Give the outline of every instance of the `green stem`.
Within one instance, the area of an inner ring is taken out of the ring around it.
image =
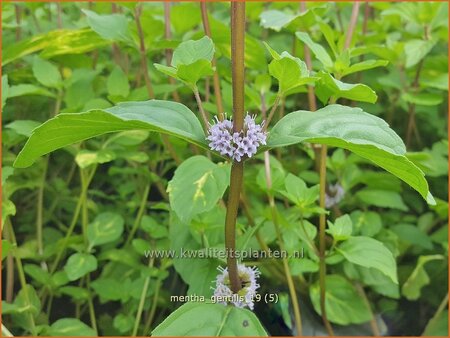
[[[82,189],[83,194],[81,199],[82,201],[82,229],[85,246],[89,250],[88,243],[87,230],[89,221],[88,217],[87,202],[87,195],[89,180],[89,175],[84,169],[80,169],[80,174]],[[90,288],[90,273],[86,277],[86,286],[88,290],[89,294],[88,301],[89,314],[92,327],[95,331],[98,336],[98,329],[97,327],[95,311],[92,299],[92,294]]]
[[[220,86],[220,80],[218,71],[217,66],[216,58],[214,56],[212,62],[212,66],[215,68],[213,78],[214,93],[218,112],[219,120],[223,121],[224,117],[224,111]],[[202,19],[204,30],[206,35],[211,38],[211,33],[208,15],[207,6],[206,1],[200,2],[201,9]]]
[[[17,252],[14,255],[16,262],[19,279],[21,286],[22,290],[24,291],[25,297],[27,303],[31,308],[32,304],[29,295],[26,280],[22,262]],[[14,247],[18,247],[16,238],[11,222],[9,218],[7,218],[6,223],[12,246]],[[30,312],[26,312],[29,318],[31,329],[32,336],[37,336],[36,326],[33,314]]]
[[[271,210],[272,218],[275,228],[279,246],[282,252],[286,252],[284,245],[278,220],[278,213],[273,195],[270,193],[272,186],[269,151],[264,151],[264,157],[265,171],[267,187],[267,194],[269,201],[269,205]],[[295,323],[297,330],[297,335],[302,336],[302,329],[301,314],[297,295],[292,276],[289,265],[287,259],[283,256],[282,260],[287,283],[294,312],[294,317]]]
[[[131,244],[130,243],[134,236],[141,222],[141,220],[145,212],[151,185],[152,184],[148,183],[145,188],[141,201],[137,216],[136,215],[135,221],[125,243],[125,245]]]
[[[148,275],[145,280],[140,299],[137,312],[136,315],[134,327],[131,336],[135,337],[137,334],[143,310],[146,297],[147,294],[150,281],[150,275]],[[148,267],[152,269],[154,262],[154,258],[152,257],[149,261]]]
[[[68,244],[70,238],[76,225],[81,209],[82,205],[83,195],[85,194],[84,190],[87,190],[92,179],[96,171],[97,165],[94,165],[83,189],[81,190],[72,220],[68,230],[64,239],[62,245],[61,249],[59,251],[50,271],[52,275],[56,270],[64,252]]]
[[[276,96],[276,98],[271,110],[267,119],[265,122],[264,128],[266,131],[274,115],[282,97],[281,93]]]
[[[194,88],[193,90],[196,101],[200,112],[203,124],[203,128],[205,132],[206,133],[208,129],[208,116],[207,118],[206,113],[204,110],[201,98],[199,92],[197,88]]]
[[[323,322],[325,327],[327,331],[330,336],[334,336],[334,332],[330,323],[327,318],[326,307],[326,264],[325,259],[326,239],[325,235],[326,225],[326,215],[322,213],[319,218],[319,274],[320,296],[320,306],[322,317]],[[322,145],[320,155],[320,207],[325,209],[325,198],[326,176],[326,169],[327,149],[327,145]]]
[[[146,86],[149,98],[154,99],[155,97],[153,87],[149,76],[145,44],[144,35],[141,23],[140,18],[142,11],[142,4],[139,3],[135,8],[135,20],[137,28],[139,40],[139,48],[141,63],[141,68],[143,73]]]
[[[355,285],[359,293],[363,299],[363,300],[370,312],[371,317],[370,324],[373,335],[374,336],[379,336],[381,335],[380,330],[371,306],[364,289],[360,283],[356,283]]]
[[[143,336],[147,336],[150,331],[151,326],[155,315],[158,301],[159,294],[162,283],[162,279],[158,277],[156,284],[151,307],[149,315],[144,327]]]
[[[164,4],[164,18],[165,32],[164,36],[166,40],[170,40],[172,39],[171,28],[171,24],[170,9],[171,5],[169,1],[165,1]],[[166,63],[168,67],[169,65],[170,67],[172,58],[173,52],[172,54],[172,49],[168,48],[165,49],[166,59]],[[176,89],[172,91],[172,96],[175,102],[180,102],[180,97]],[[168,80],[170,84],[175,85],[176,82],[174,78],[168,76]]]

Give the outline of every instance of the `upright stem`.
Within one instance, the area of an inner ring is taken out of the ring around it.
[[[24,292],[25,299],[29,307],[33,306],[32,305],[26,282],[25,273],[23,267],[22,262],[17,252],[15,252],[14,255],[16,262],[19,279],[21,287]],[[11,240],[11,244],[16,247],[18,247],[16,237],[14,232],[13,227],[9,218],[7,218],[5,223]],[[36,336],[37,334],[34,316],[32,312],[28,312],[27,315],[29,320],[32,336]]]
[[[307,86],[308,92],[308,99],[309,107],[310,111],[314,111],[317,110],[314,88],[311,84]],[[305,43],[304,46],[304,52],[305,62],[309,71],[313,70],[312,69],[311,53],[309,48]],[[306,5],[304,1],[300,2],[300,11],[305,13],[306,9]]]
[[[245,26],[245,2],[231,2],[231,21],[232,73],[233,101],[233,121],[234,123],[233,127],[236,132],[240,132],[243,128],[244,116],[244,48]],[[227,263],[230,281],[231,290],[236,294],[241,288],[240,281],[237,269],[237,261],[234,253],[236,244],[236,221],[240,198],[240,194],[242,187],[244,163],[235,161],[232,165],[230,180],[230,185],[225,223],[225,244],[227,251]]]
[[[155,97],[148,71],[148,67],[147,60],[145,43],[144,39],[144,35],[141,23],[140,18],[142,11],[142,4],[139,3],[135,9],[135,19],[139,38],[140,48],[141,67],[143,72],[145,82],[149,98],[152,99]]]
[[[16,41],[20,41],[22,36],[21,21],[22,12],[22,8],[17,4],[14,5],[15,12],[16,28]]]
[[[344,48],[346,49],[350,46],[353,35],[354,29],[356,25],[358,17],[360,3],[356,1],[353,5],[351,17],[346,36],[345,44]]]
[[[326,222],[326,218],[325,214],[320,214],[319,221],[319,274],[320,296],[320,306],[322,317],[323,322],[325,327],[327,331],[330,336],[334,336],[334,332],[329,321],[328,320],[326,310],[326,265],[325,258],[326,242],[325,238]],[[326,176],[326,169],[327,149],[327,145],[322,145],[320,153],[320,196],[319,201],[321,209],[325,207],[325,198]]]
[[[208,118],[206,115],[206,113],[203,107],[202,100],[201,100],[199,92],[197,88],[195,88],[194,91],[194,95],[200,112],[202,119],[203,123],[203,127],[205,132],[206,133],[208,129]]]
[[[416,109],[416,105],[411,102],[408,106],[408,122],[406,136],[406,146],[409,148],[413,131],[415,130],[418,137],[418,141],[420,142],[420,137],[418,133],[415,117]],[[412,85],[412,90],[417,91],[419,87],[419,81],[421,73],[423,67],[424,59],[422,59],[419,63],[417,67],[416,73]],[[424,26],[424,39],[427,40],[429,39],[428,26]]]
[[[59,2],[56,3],[57,7],[57,23],[58,29],[62,29],[63,25],[62,24],[62,10],[61,3]]]
[[[150,275],[148,275],[145,280],[140,299],[137,312],[136,315],[134,326],[131,336],[134,337],[138,334],[137,333],[141,319],[142,314],[146,297],[147,294],[150,281]],[[152,257],[149,261],[148,267],[152,269],[154,262],[154,258]]]
[[[164,4],[164,13],[165,35],[164,33],[165,37],[166,40],[170,40],[172,36],[171,32],[171,28],[170,7],[171,5],[169,1],[165,1]],[[166,58],[166,62],[169,67],[171,65],[172,55],[172,49],[168,48],[165,49]],[[175,89],[174,91],[173,89],[172,94],[174,101],[179,102],[180,102],[180,98],[178,93]],[[167,77],[169,78],[169,83],[173,85],[175,84],[175,79],[171,77]]]
[[[267,187],[268,191],[267,196],[268,198],[272,216],[272,220],[274,224],[277,236],[278,243],[281,251],[285,252],[284,244],[279,226],[277,209],[275,203],[274,197],[268,192],[271,190],[272,186],[269,151],[265,151],[264,154],[265,174]],[[294,317],[298,335],[302,336],[302,326],[300,310],[297,295],[292,276],[288,262],[286,258],[282,256],[282,260],[285,278],[287,283],[294,312]],[[261,93],[261,111],[263,119],[267,122],[266,118],[267,114],[266,107],[265,96]],[[273,115],[277,108],[280,96],[278,95],[270,114]],[[267,249],[267,245],[263,242]]]
[[[220,80],[218,72],[216,59],[217,58],[213,57],[212,64],[215,69],[213,77],[214,92],[219,118],[222,121],[224,117],[224,111],[221,92],[220,85]],[[209,22],[207,9],[207,5],[205,1],[200,2],[201,9],[202,19],[204,30],[206,35],[211,38],[211,32]]]

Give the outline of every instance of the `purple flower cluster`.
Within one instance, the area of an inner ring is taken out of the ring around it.
[[[210,126],[207,138],[210,148],[217,151],[222,155],[227,156],[236,161],[240,162],[244,156],[251,157],[257,152],[257,148],[262,144],[265,145],[266,141],[267,133],[263,130],[264,122],[261,124],[256,124],[255,117],[247,114],[244,120],[244,129],[239,132],[233,132],[233,121],[225,118],[223,121],[219,121],[216,116],[216,123]]]

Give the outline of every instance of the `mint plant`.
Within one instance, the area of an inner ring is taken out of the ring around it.
[[[445,106],[448,83],[447,57],[448,32],[445,3],[165,3],[63,3],[2,3],[4,33],[2,55],[3,166],[2,183],[3,335],[70,335],[193,336],[342,335],[447,335],[448,210],[447,191],[448,153]]]

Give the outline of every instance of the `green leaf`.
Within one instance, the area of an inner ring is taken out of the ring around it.
[[[370,286],[373,290],[379,294],[395,299],[400,299],[399,285],[395,283],[388,277],[378,270],[373,268],[368,268],[353,264],[347,261],[344,264],[344,272],[349,278],[361,281],[365,286]]]
[[[187,65],[182,64],[178,66],[177,73],[177,78],[191,86],[195,88],[197,82],[204,77],[213,75],[214,71],[211,65],[210,61],[204,59],[200,59],[191,64]]]
[[[429,53],[434,46],[438,40],[420,40],[416,39],[407,42],[404,47],[405,57],[406,55],[406,61],[405,65],[407,69],[414,66],[419,62]]]
[[[327,317],[331,322],[342,325],[357,324],[367,322],[372,318],[370,310],[353,285],[344,278],[338,275],[327,275],[325,281],[326,285],[325,302]],[[311,286],[309,291],[312,303],[316,312],[321,314],[320,301],[320,287],[318,282],[317,282]]]
[[[420,256],[418,260],[417,264],[415,268],[402,287],[402,293],[407,299],[411,301],[419,299],[421,294],[421,290],[424,286],[429,285],[430,279],[424,267],[425,264],[431,261],[444,259],[445,257],[441,255],[429,255],[427,256]]]
[[[40,267],[36,265],[32,264],[26,264],[25,266],[24,264],[24,269],[25,273],[32,277],[32,279],[38,282],[43,285],[47,285],[51,283],[50,282],[51,276],[49,272],[44,270]]]
[[[174,51],[172,62],[172,67],[165,66],[160,64],[153,64],[157,69],[165,74],[175,78],[187,84],[192,90],[197,91],[196,84],[202,77],[213,75],[214,73],[211,63],[211,61],[214,55],[214,45],[212,41],[209,37],[206,36],[198,40],[191,40],[181,43]]]
[[[113,323],[113,327],[117,329],[119,332],[123,334],[128,333],[132,330],[134,323],[134,317],[129,314],[127,315],[120,313],[118,315],[114,317]]]
[[[299,111],[291,113],[282,118],[272,129],[269,134],[268,143],[269,148],[279,147],[306,142],[324,144],[331,146],[335,146],[350,150],[358,155],[371,161],[399,178],[418,191],[429,204],[435,204],[434,200],[428,189],[428,184],[422,171],[417,167],[405,156],[406,150],[401,139],[382,119],[364,112],[359,108],[354,108],[338,105],[330,105],[315,112]]]
[[[266,332],[257,318],[251,311],[231,306],[226,306],[219,304],[204,303],[188,302],[169,315],[165,320],[152,331],[152,336],[250,336],[267,336]]]
[[[118,96],[126,98],[130,92],[130,86],[126,75],[120,67],[116,66],[113,70],[109,76],[107,80],[107,88],[109,95],[114,96]]]
[[[1,96],[1,107],[2,111],[8,97],[9,93],[9,88],[8,79],[7,75],[2,75],[2,79]]]
[[[305,182],[300,178],[290,173],[286,177],[284,182],[285,186],[285,190],[280,191],[282,194],[302,209],[311,204],[315,202],[319,197],[319,186],[317,185],[310,188],[307,187]]]
[[[320,44],[313,42],[309,35],[307,33],[303,32],[298,32],[294,34],[296,35],[296,37],[308,46],[318,60],[327,68],[331,70],[334,64],[331,58],[328,53]]]
[[[125,15],[121,14],[98,15],[98,14],[90,10],[82,9],[82,12],[87,16],[87,20],[89,25],[92,29],[94,31],[103,38],[107,40],[118,41],[128,43],[126,44],[134,45],[134,42],[131,36],[128,26],[128,21]]]
[[[288,31],[293,32],[303,29],[307,29],[315,23],[315,14],[313,10],[308,9],[306,11],[296,15],[282,11],[278,10],[269,10],[265,11],[260,14],[260,23],[262,27],[272,29],[278,32],[283,28],[286,28]]]
[[[10,98],[28,95],[35,95],[51,97],[55,97],[55,94],[54,94],[46,89],[35,85],[29,84],[20,84],[18,85],[10,86],[8,92],[8,98]]]
[[[448,324],[448,310],[444,310],[436,316],[431,319],[428,323],[422,336],[428,337],[431,336],[443,336],[441,337],[447,336],[449,331]]]
[[[394,283],[398,283],[397,276],[397,269],[396,262],[390,250],[381,242],[369,237],[359,236],[351,237],[338,246],[337,249],[349,262],[369,268],[374,268],[380,271],[391,279]]]
[[[65,271],[69,280],[72,281],[76,280],[82,277],[88,273],[97,270],[97,259],[93,255],[82,253],[75,253],[69,257],[64,267],[64,271]]]
[[[176,68],[180,65],[189,65],[199,60],[204,60],[211,61],[214,55],[214,45],[212,41],[208,36],[204,36],[204,37],[198,40],[190,40],[182,43],[174,50],[171,65]]]
[[[290,90],[308,83],[313,83],[317,79],[309,76],[309,72],[305,63],[298,58],[291,55],[285,51],[280,55],[267,44],[264,42],[265,46],[269,51],[274,59],[269,65],[269,73],[278,80],[279,86],[279,91],[283,96]]]
[[[222,196],[226,189],[229,183],[229,176],[230,166],[222,164],[215,164],[205,157],[199,155],[191,157],[180,165],[175,172],[173,179],[170,181],[167,189],[170,199],[170,205],[183,222],[187,222],[194,216],[200,213],[205,212],[215,207],[218,201]]]
[[[327,233],[328,233],[333,236],[333,238],[337,241],[347,240],[347,239],[351,237],[352,231],[352,221],[349,215],[345,214],[345,215],[338,217],[333,223],[329,221],[328,222],[328,228]]]
[[[75,158],[75,160],[79,167],[83,169],[88,167],[93,164],[100,164],[109,162],[115,159],[117,157],[113,151],[106,149],[102,149],[97,151],[83,150],[79,151]]]
[[[353,229],[355,230],[354,234],[362,234],[360,235],[371,237],[377,234],[381,230],[382,226],[382,221],[380,216],[378,213],[370,211],[363,212],[358,210],[352,212],[350,216],[353,222]]]
[[[89,224],[87,230],[87,235],[89,243],[89,248],[100,245],[112,242],[116,240],[122,235],[124,228],[124,219],[118,214],[110,212],[105,212],[98,215],[97,216],[92,223]]]
[[[278,32],[284,27],[288,25],[291,21],[295,19],[296,16],[292,14],[277,10],[269,10],[261,13],[260,16],[260,23],[262,27],[272,29]]]
[[[101,277],[92,282],[91,285],[94,290],[100,298],[100,303],[105,303],[109,301],[114,301],[125,300],[129,299],[129,294],[130,290],[123,289],[123,283],[115,278],[109,278]]]
[[[355,196],[363,202],[369,205],[374,205],[379,207],[388,208],[392,208],[404,211],[407,211],[408,209],[401,196],[398,192],[376,189],[371,189],[367,188],[356,192]]]
[[[17,43],[11,44],[5,47],[2,54],[2,66],[3,66],[15,60],[36,52],[41,51],[43,52],[39,55],[44,58],[50,58],[57,55],[76,54],[82,54],[99,48],[100,47],[108,45],[110,43],[98,37],[96,33],[89,29],[81,29],[77,30],[55,30],[44,34],[36,35],[28,39],[23,40]]]
[[[352,100],[364,102],[375,103],[377,99],[376,93],[369,87],[363,84],[349,84],[338,80],[333,77],[328,73],[322,71],[317,74],[320,76],[320,80],[316,84],[316,96],[320,99],[322,103],[326,104],[331,96],[336,99],[341,98],[346,98]]]
[[[386,66],[389,62],[386,60],[367,60],[352,65],[344,70],[341,76],[345,76],[353,73],[362,71],[375,68],[377,67],[381,67]]]
[[[441,94],[425,93],[402,93],[402,98],[404,101],[418,105],[429,106],[434,106],[438,105],[442,103],[444,99]]]
[[[20,290],[15,299],[13,303],[23,310],[21,312],[32,312],[33,317],[37,317],[41,310],[41,303],[36,291],[32,285],[26,285]]]
[[[204,133],[200,123],[192,111],[182,104],[168,101],[152,100],[143,102],[126,102],[113,107],[102,110],[98,109],[82,113],[60,114],[36,128],[22,150],[17,157],[14,165],[21,168],[28,167],[39,157],[55,150],[90,138],[108,133],[129,130],[147,130],[160,132],[176,136],[205,148],[207,148]]]
[[[6,125],[5,124],[5,128],[11,129],[15,131],[17,134],[22,135],[27,137],[31,136],[33,130],[40,125],[40,122],[35,121],[31,120],[16,120],[12,122]]]
[[[74,318],[62,318],[54,322],[50,327],[47,333],[50,336],[86,336],[93,337],[97,336],[96,332],[90,327],[85,324],[78,319]]]
[[[34,59],[32,68],[33,74],[38,81],[38,82],[47,87],[56,88],[60,87],[62,83],[61,75],[57,67],[51,63],[36,56]]]
[[[433,249],[433,245],[432,241],[428,235],[416,225],[410,224],[397,224],[390,229],[399,237],[400,242],[405,242],[412,245],[419,246],[425,249],[431,250]]]
[[[2,247],[2,261],[7,257],[9,252],[10,252],[13,247],[13,245],[7,240],[2,239],[1,241]]]

